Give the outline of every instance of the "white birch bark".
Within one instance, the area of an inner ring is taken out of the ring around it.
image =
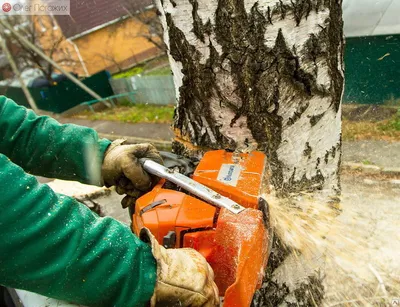
[[[183,150],[182,144],[190,153],[215,148],[225,148],[244,151],[256,149],[265,151],[271,163],[273,182],[278,190],[292,192],[306,189],[319,190],[332,194],[340,190],[338,172],[340,161],[341,135],[340,104],[343,87],[342,38],[341,1],[299,0],[157,0],[157,4],[165,31],[165,41],[169,49],[169,55],[174,76],[178,106],[175,119],[176,137],[175,149]]]
[[[188,155],[198,155],[207,150],[221,148],[242,151],[261,150],[267,154],[271,171],[271,182],[280,195],[306,191],[317,192],[329,196],[340,194],[339,168],[341,157],[341,100],[343,89],[343,42],[341,0],[155,0],[165,32],[165,39],[174,76],[178,104],[174,124],[175,134],[174,151]]]

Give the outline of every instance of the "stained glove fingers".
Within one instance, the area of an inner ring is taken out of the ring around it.
[[[116,185],[115,188],[116,192],[120,195],[128,194],[125,192],[127,192],[126,189],[118,185]]]
[[[154,294],[151,302],[153,306],[182,306],[205,307],[214,307],[219,306],[219,301],[218,290],[213,280],[213,275],[212,270],[202,255],[196,251],[190,248],[174,249],[166,249],[160,245],[148,229],[143,228],[140,233],[140,239],[151,246],[153,255],[157,262],[158,269],[157,272],[157,281]]]
[[[132,190],[126,190],[126,194],[131,197],[136,198],[138,198],[144,194],[144,192],[134,189],[130,189]]]
[[[133,145],[134,146],[138,147],[136,148],[134,153],[134,157],[131,158],[134,160],[134,163],[139,163],[135,161],[137,161],[140,159],[149,159],[160,164],[164,164],[162,158],[157,150],[153,145],[148,143],[143,143],[145,144]],[[132,180],[134,186],[138,189],[143,191],[147,191],[150,187],[155,185],[159,180],[159,178],[150,174],[149,174],[142,169],[143,173],[147,174],[149,177],[151,181],[149,186],[147,186],[147,181],[143,182],[144,183],[138,182],[136,182]],[[144,175],[141,180],[145,179]],[[129,178],[129,174],[127,177]],[[140,167],[142,167],[141,164]]]
[[[116,190],[119,195],[128,194],[132,196],[138,197],[140,192],[136,190],[134,186],[130,180],[124,176],[123,176],[117,180],[116,181]]]
[[[122,145],[121,139],[112,143],[106,152],[102,167],[102,177],[104,182],[107,187],[114,185],[120,186],[117,190],[118,194],[123,194],[127,190],[132,190],[137,189],[143,191],[148,191],[158,180],[157,178],[153,178],[143,170],[143,169],[138,160],[143,158],[152,160],[159,163],[163,163],[162,159],[154,146],[150,144]]]
[[[121,204],[124,209],[135,205],[137,198],[129,196],[128,194],[127,196],[126,196],[122,199]]]
[[[135,188],[134,187],[131,181],[127,178],[123,176],[117,181],[117,185],[118,185],[123,188],[127,190],[131,190]]]
[[[130,157],[125,157],[122,162],[123,167],[121,168],[124,170],[124,174],[132,183],[134,187],[135,188],[141,191],[147,191],[151,188],[152,184],[152,181],[150,175],[143,169],[138,160],[134,157],[128,158]]]
[[[136,146],[135,151],[131,151],[137,159],[139,159],[143,158],[152,160],[160,164],[163,164],[163,161],[160,155],[154,145],[147,143],[142,143],[144,144],[133,145],[131,146]]]

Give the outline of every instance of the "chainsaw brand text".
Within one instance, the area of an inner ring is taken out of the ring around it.
[[[232,165],[229,168],[228,173],[224,179],[226,181],[232,181],[232,176],[235,169],[235,167],[236,166]]]

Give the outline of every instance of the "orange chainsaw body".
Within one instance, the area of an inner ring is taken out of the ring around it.
[[[235,154],[220,150],[206,153],[196,168],[192,178],[196,181],[235,201],[247,209],[238,214],[232,213],[225,209],[219,209],[197,198],[178,190],[166,188],[166,183],[163,179],[150,191],[137,200],[132,218],[132,230],[138,235],[143,227],[149,228],[160,244],[168,248],[178,248],[187,247],[194,248],[202,254],[214,270],[216,283],[227,307],[236,306],[250,306],[254,293],[261,284],[267,262],[269,235],[264,223],[262,211],[258,210],[258,197],[263,179],[265,164],[265,154],[258,152],[254,152],[247,154]]]

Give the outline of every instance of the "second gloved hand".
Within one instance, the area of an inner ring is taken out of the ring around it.
[[[127,196],[122,203],[124,207],[131,205],[142,193],[147,192],[158,179],[149,175],[142,167],[138,159],[150,159],[161,164],[163,163],[162,159],[157,150],[153,145],[145,143],[146,144],[124,145],[124,140],[115,140],[106,151],[105,154],[102,167],[102,176],[104,183],[107,187],[116,186],[116,190],[118,194],[127,194]]]
[[[219,306],[219,298],[218,289],[214,281],[214,274],[212,269],[203,256],[195,250],[190,248],[166,249],[158,243],[155,238],[147,228],[142,228],[140,235],[140,239],[151,246],[152,252],[157,264],[157,279],[153,296],[151,300],[151,306],[175,307],[176,306],[185,307],[189,306],[194,307],[214,307]]]

